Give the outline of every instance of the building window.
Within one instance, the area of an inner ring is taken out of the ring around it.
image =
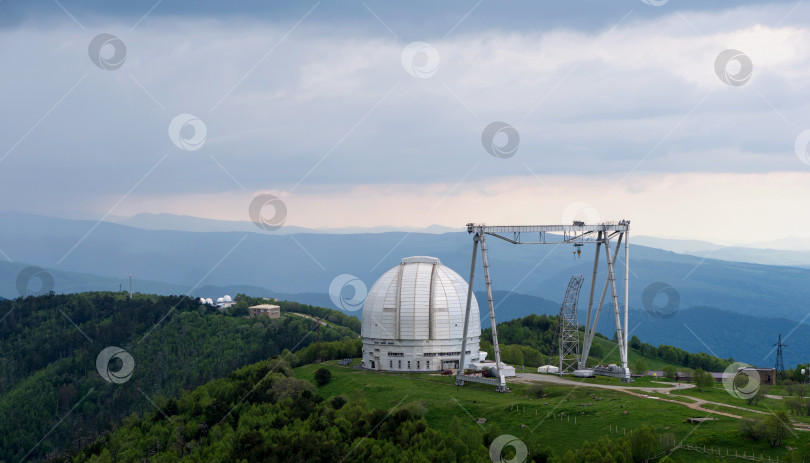
[[[391,359],[389,362],[389,368],[393,368],[393,362]]]
[[[430,361],[428,361],[430,360],[426,361],[426,369],[428,369],[429,371],[430,367]]]
[[[402,360],[398,361],[398,369],[402,369],[402,361],[400,361]]]
[[[417,366],[417,370],[421,369],[420,362],[421,361],[418,361],[416,362]]]
[[[407,367],[410,371],[411,367],[411,362],[409,361],[407,361]]]

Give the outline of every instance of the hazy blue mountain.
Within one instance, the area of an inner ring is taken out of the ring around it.
[[[810,267],[810,252],[802,248],[774,249],[754,247],[728,246],[723,246],[705,241],[689,240],[667,239],[643,236],[633,237],[633,242],[654,248],[671,251],[678,253],[721,260],[783,266]],[[773,243],[776,247],[780,243]]]
[[[49,268],[43,269],[52,276],[54,283],[54,291],[60,293],[72,293],[92,291],[116,291],[120,288],[124,291],[128,291],[129,285],[128,275],[123,275],[119,278],[94,275],[86,273],[73,272]],[[20,296],[17,286],[17,278],[23,270],[33,265],[19,262],[13,263],[0,261],[0,299],[13,299]],[[133,285],[137,292],[166,295],[177,294],[183,294],[190,288],[180,285],[133,278]],[[28,287],[30,292],[37,292],[43,287],[40,278],[32,278]]]
[[[107,283],[113,289],[131,273],[138,280],[160,282],[182,288],[235,285],[256,286],[286,293],[328,293],[331,281],[340,274],[353,274],[370,286],[383,272],[399,263],[403,256],[432,255],[465,276],[469,268],[472,239],[465,233],[430,234],[397,232],[366,234],[312,234],[279,235],[268,233],[216,232],[203,233],[138,229],[117,224],[58,219],[17,213],[1,213],[0,248],[12,259],[58,270],[116,277]],[[810,299],[810,269],[728,262],[702,258],[631,244],[631,306],[642,307],[642,293],[650,283],[659,281],[669,284],[679,292],[681,307],[708,306],[739,313],[801,320],[808,313],[804,303]],[[586,247],[580,259],[575,258],[570,246],[517,246],[491,237],[488,241],[493,285],[495,290],[540,296],[550,300],[561,300],[571,274],[591,275],[594,247]],[[14,275],[7,275],[1,295],[13,298]],[[480,263],[476,272],[475,290],[484,290]],[[64,291],[69,287],[56,278],[56,291]]]
[[[753,317],[709,307],[692,307],[679,311],[671,318],[665,319],[653,317],[643,311],[632,313],[630,327],[637,326],[636,331],[641,339],[652,344],[664,344],[673,345],[692,352],[705,352],[723,358],[732,357],[736,360],[759,366],[773,367],[775,363],[775,344],[780,333],[787,346],[783,348],[785,366],[791,366],[809,361],[810,339],[805,335],[810,332],[810,325],[782,318]]]
[[[632,237],[632,241],[637,244],[660,249],[679,253],[690,254],[697,252],[706,252],[715,251],[723,248],[725,246],[705,241],[681,239],[663,238],[640,235]]]

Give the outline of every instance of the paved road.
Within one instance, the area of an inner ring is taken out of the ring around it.
[[[608,385],[583,382],[567,379],[559,376],[530,373],[518,373],[515,379],[519,381],[522,379],[526,382],[532,382],[539,381],[567,385],[600,388],[618,390],[627,392],[632,391],[654,392],[666,394],[675,389],[686,389],[693,388],[694,385],[686,383],[672,383],[658,382],[669,386],[655,387],[638,387],[630,385]]]

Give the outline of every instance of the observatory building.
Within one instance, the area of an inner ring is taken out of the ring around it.
[[[384,273],[369,290],[363,309],[361,334],[363,341],[362,363],[364,368],[375,370],[410,371],[436,371],[459,367],[468,289],[468,284],[461,276],[434,257],[417,256],[404,258],[400,264]],[[471,306],[465,368],[472,363],[484,360],[486,353],[479,352],[479,342],[481,333],[478,303],[473,295]]]

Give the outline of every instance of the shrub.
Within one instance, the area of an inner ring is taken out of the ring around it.
[[[630,436],[630,442],[634,461],[641,462],[648,462],[659,452],[661,446],[657,434],[652,426],[643,426],[642,428],[634,430]]]
[[[752,396],[747,398],[747,405],[758,405],[762,400],[767,392],[765,387],[760,386]]]
[[[709,390],[713,388],[715,383],[714,379],[710,373],[706,372],[701,369],[694,370],[694,382],[696,386],[700,391]]]
[[[787,415],[784,411],[777,411],[765,419],[765,438],[771,447],[777,447],[781,445],[783,440],[785,439],[792,430],[792,426],[789,422]]]
[[[806,406],[803,399],[799,397],[788,397],[784,399],[784,401],[786,406],[790,413],[796,415],[805,415]]]
[[[766,433],[765,423],[762,418],[745,418],[740,421],[740,425],[739,427],[741,435],[745,438],[757,441],[764,437]]]
[[[327,369],[322,367],[315,371],[314,375],[316,381],[319,386],[325,385],[329,383],[331,379],[331,371]]]
[[[543,384],[534,384],[530,385],[527,389],[527,394],[531,397],[541,398],[545,396],[545,389]]]
[[[642,376],[646,374],[648,370],[648,366],[646,361],[642,358],[638,358],[633,364],[632,369],[635,374]]]

